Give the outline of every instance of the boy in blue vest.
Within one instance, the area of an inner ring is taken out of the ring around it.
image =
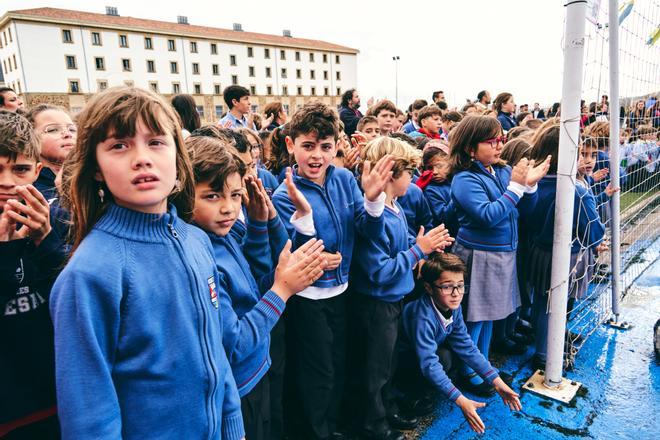
[[[383,231],[384,189],[391,176],[393,160],[387,155],[372,167],[370,162],[365,162],[361,180],[364,197],[351,171],[331,165],[337,150],[339,119],[335,110],[324,104],[315,102],[307,104],[293,115],[286,140],[287,149],[295,158],[297,165],[294,170],[288,170],[285,181],[274,193],[273,202],[286,227],[295,249],[313,238],[323,239],[327,264],[324,275],[315,283],[291,299],[287,332],[291,331],[291,362],[287,364],[294,369],[297,392],[302,408],[296,417],[301,423],[303,432],[298,437],[308,439],[326,439],[337,436],[339,410],[345,378],[347,325],[346,292],[354,244],[363,237],[378,237]]]
[[[398,373],[400,387],[413,395],[429,383],[459,406],[470,426],[477,433],[485,433],[485,425],[477,413],[477,409],[485,407],[486,403],[474,401],[465,397],[452,383],[446,372],[451,368],[451,356],[447,356],[443,344],[493,386],[504,402],[512,410],[521,410],[519,396],[499,377],[498,372],[478,349],[467,332],[461,310],[461,301],[467,289],[464,283],[465,265],[458,256],[447,253],[435,253],[426,261],[421,270],[421,276],[427,294],[405,306],[403,312],[403,335],[400,355],[401,367]]]
[[[395,200],[404,195],[409,188],[419,156],[418,151],[403,141],[389,137],[381,137],[368,144],[363,152],[365,159],[374,162],[387,155],[394,157],[393,174],[385,188],[384,230],[379,237],[359,240],[355,248],[355,261],[351,281],[352,302],[350,307],[356,330],[354,335],[357,343],[356,358],[352,359],[357,377],[355,381],[358,389],[359,429],[363,438],[372,440],[403,440],[404,436],[398,429],[415,429],[417,419],[402,416],[395,403],[390,388],[390,383],[395,370],[395,351],[404,297],[414,289],[414,279],[413,268],[432,251],[439,251],[452,244],[449,235],[443,225],[430,230],[425,236],[423,225],[414,239],[409,234],[404,209]]]
[[[261,183],[252,174],[243,182],[247,169],[232,147],[217,138],[193,136],[185,142],[192,158],[195,181],[195,207],[193,213],[193,221],[208,234],[212,244],[219,276],[219,299],[223,330],[223,343],[241,399],[241,409],[247,438],[255,440],[270,440],[270,399],[268,373],[271,362],[269,354],[270,332],[281,316],[289,298],[318,279],[323,273],[324,259],[320,257],[323,243],[312,240],[292,255],[289,251],[286,232]],[[247,221],[246,234],[241,244],[231,232],[241,210],[245,192],[244,184],[247,188]],[[272,252],[281,252],[273,280],[271,258]]]

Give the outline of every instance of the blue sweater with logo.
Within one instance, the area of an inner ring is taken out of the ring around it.
[[[407,222],[409,231],[412,237],[416,237],[419,231],[420,226],[423,226],[427,232],[433,227],[433,218],[429,204],[426,199],[423,192],[415,183],[411,183],[404,196],[398,198],[397,203],[403,208]]]
[[[431,181],[424,190],[424,194],[427,200],[433,215],[433,226],[444,224],[449,231],[452,237],[456,237],[459,226],[457,215],[451,195],[451,181],[437,182]]]
[[[313,238],[322,239],[326,252],[333,253],[340,252],[342,256],[341,264],[337,269],[327,270],[321,278],[313,284],[317,287],[333,287],[347,283],[352,259],[354,244],[364,237],[378,238],[383,230],[383,216],[373,217],[365,211],[363,196],[352,173],[348,170],[330,165],[327,170],[324,185],[319,185],[298,175],[294,168],[293,180],[297,187],[304,195],[312,207],[316,236],[312,237],[297,232],[289,221],[295,211],[293,203],[289,200],[285,184],[280,184],[273,197],[273,202],[292,240],[294,249]]]
[[[57,401],[63,438],[126,439],[181,439],[185,438],[240,439],[244,434],[239,395],[222,343],[223,323],[218,308],[218,276],[209,239],[203,231],[180,220],[172,206],[166,214],[145,214],[110,204],[76,251],[56,281],[52,291],[50,308],[55,331]]]
[[[462,394],[452,383],[443,368],[437,354],[438,349],[442,344],[447,343],[452,351],[464,362],[483,378],[490,383],[498,377],[498,372],[478,349],[467,332],[460,306],[451,314],[452,321],[446,328],[441,320],[428,294],[424,294],[421,298],[411,302],[404,307],[402,321],[403,328],[400,350],[406,355],[414,353],[418,359],[422,375],[450,399],[456,401]]]
[[[451,193],[459,224],[459,229],[455,240],[465,247],[471,249],[503,252],[516,250],[518,242],[518,226],[519,208],[524,215],[530,212],[536,204],[538,198],[537,191],[533,193],[527,193],[521,198],[515,193],[507,188],[511,177],[511,168],[507,166],[493,166],[494,176],[479,162],[474,160],[470,169],[458,172],[452,179]]]
[[[399,212],[386,205],[383,215],[384,223],[383,233],[378,237],[368,239],[364,238],[357,241],[354,252],[354,271],[351,281],[351,289],[359,293],[365,294],[387,302],[397,302],[414,289],[414,280],[413,267],[426,256],[409,234],[406,219],[403,210],[398,203],[394,202]]]
[[[219,274],[219,290],[229,294],[220,296],[220,309],[223,325],[223,342],[241,398],[249,393],[267,372],[271,364],[271,360],[269,356],[270,332],[284,311],[285,303],[273,292],[267,289],[272,283],[272,269],[268,230],[268,223],[248,219],[247,232],[243,246],[230,234],[223,237],[208,232],[213,246],[216,264]],[[260,260],[260,265],[250,264],[246,258],[248,254],[251,260]],[[274,220],[281,224],[278,216]],[[279,230],[286,234],[282,226]]]

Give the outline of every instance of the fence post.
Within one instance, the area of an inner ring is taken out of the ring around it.
[[[580,106],[583,69],[587,0],[569,0],[566,4],[566,23],[564,37],[564,56],[558,165],[551,284],[549,295],[549,309],[547,355],[544,383],[547,388],[558,388],[562,382],[562,373],[569,285],[570,255],[572,236],[575,190],[577,150],[579,142]]]
[[[620,159],[619,136],[620,127],[619,108],[619,36],[618,13],[618,0],[609,0],[609,79],[610,89],[609,93],[610,105],[609,111],[610,119],[609,147],[610,151],[610,167],[611,185],[615,188],[620,187]],[[620,226],[620,192],[616,192],[611,199],[611,222],[610,226],[611,234],[611,266],[612,312],[615,321],[618,321],[619,312],[619,299],[621,295],[620,268],[620,241],[621,237]]]

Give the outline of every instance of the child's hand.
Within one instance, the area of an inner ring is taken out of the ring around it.
[[[469,399],[462,395],[456,400],[456,403],[459,407],[463,413],[465,418],[468,422],[471,428],[476,432],[482,434],[485,432],[485,425],[477,413],[477,409],[485,407],[487,403],[474,401]]]
[[[268,197],[264,190],[262,192],[263,186],[260,187],[261,180],[251,175],[245,177],[245,183],[247,191],[247,195],[244,199],[248,216],[250,219],[262,222],[266,222],[269,218],[270,213],[268,203],[267,204]]]
[[[434,251],[440,252],[448,246],[450,246],[454,239],[449,236],[449,232],[442,224],[432,229],[425,235],[423,226],[420,226],[419,232],[416,241],[416,243],[421,249],[424,254],[428,255]]]
[[[298,190],[293,181],[291,168],[287,168],[286,173],[285,182],[287,189],[288,196],[291,201],[296,209],[294,220],[305,216],[311,213],[312,209],[309,203],[304,196],[300,190]]]
[[[519,398],[519,395],[512,390],[499,376],[493,381],[493,385],[505,404],[513,411],[520,411],[522,408]]]
[[[594,182],[599,182],[599,181],[604,179],[609,173],[609,169],[607,168],[602,168],[592,174],[592,179],[593,177]]]
[[[596,252],[599,254],[606,252],[609,250],[609,244],[604,241],[602,241],[596,248]]]
[[[358,131],[355,131],[351,136],[351,142],[354,148],[356,148],[360,153],[364,147],[368,142],[366,136],[362,133]]]
[[[526,186],[532,187],[538,183],[547,173],[549,169],[552,156],[548,156],[543,162],[535,166],[534,160],[529,161],[529,168],[527,176]]]
[[[280,254],[274,277],[274,283],[271,290],[275,293],[285,302],[292,296],[301,291],[312,284],[323,275],[326,264],[326,260],[320,256],[323,249],[323,244],[321,240],[312,239],[296,250],[293,254],[290,251],[292,241],[288,240],[284,248]]]
[[[620,191],[620,188],[618,187],[612,187],[612,185],[610,184],[608,184],[604,191],[608,197],[612,197],[615,193]]]
[[[511,181],[522,185],[526,185],[527,180],[527,176],[530,168],[528,159],[522,158],[518,163],[513,166],[511,176]]]
[[[356,148],[351,148],[345,152],[344,161],[345,168],[352,170],[358,164],[360,157],[359,155],[360,151]]]
[[[392,176],[392,169],[394,165],[394,161],[392,155],[386,155],[380,159],[372,169],[370,161],[365,161],[361,181],[365,197],[368,201],[372,202],[376,200],[384,190],[387,184],[390,180]]]
[[[262,120],[262,127],[265,128],[269,126],[273,121],[275,117],[275,113],[274,113],[270,116],[266,118],[265,116]]]
[[[327,270],[332,270],[337,269],[340,265],[342,260],[342,256],[339,252],[333,253],[326,252],[322,252],[322,256],[326,259],[327,264],[325,268]]]
[[[15,227],[16,223],[23,225],[13,233],[9,234],[10,239],[17,239],[30,237],[34,242],[37,247],[51,231],[50,218],[50,208],[47,201],[39,191],[32,185],[18,186],[16,188],[18,194],[25,203],[25,205],[14,199],[8,200],[3,213],[3,218],[5,214],[8,218],[0,229],[10,227]]]

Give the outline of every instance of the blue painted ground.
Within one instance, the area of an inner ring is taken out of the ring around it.
[[[653,350],[653,327],[660,314],[660,258],[637,281],[622,304],[622,319],[633,324],[633,328],[627,331],[619,331],[601,325],[586,342],[577,356],[575,368],[565,376],[583,383],[583,390],[569,406],[543,399],[531,393],[523,393],[520,398],[524,409],[518,413],[511,413],[497,396],[487,400],[487,407],[479,411],[486,426],[486,434],[478,435],[471,430],[457,407],[447,401],[440,402],[433,423],[421,437],[425,440],[486,438],[491,439],[555,439],[578,438],[611,439],[660,439],[660,364],[655,358]],[[525,355],[506,360],[500,369],[514,374],[513,388],[519,393],[522,385],[532,372]],[[475,400],[484,400],[471,396]]]

